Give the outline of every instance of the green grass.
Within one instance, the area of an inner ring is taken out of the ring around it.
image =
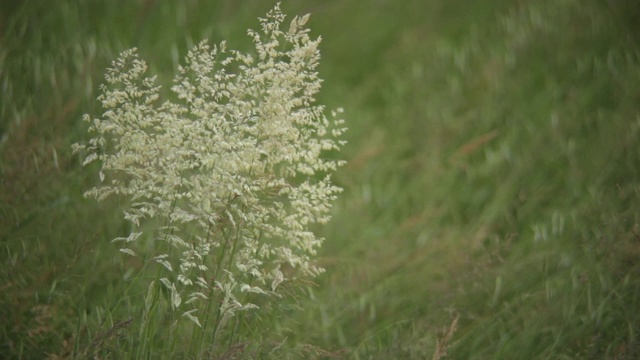
[[[239,345],[226,349],[226,358],[270,358],[421,359],[434,357],[439,342],[453,359],[634,359],[640,357],[640,72],[639,6],[632,1],[482,1],[342,1],[285,1],[282,9],[290,15],[312,12],[311,31],[323,37],[321,75],[325,80],[320,101],[330,107],[344,106],[349,129],[344,156],[349,162],[335,178],[346,190],[335,204],[333,222],[316,230],[327,239],[319,260],[328,271],[296,298],[271,306],[272,315],[246,321]],[[273,3],[260,1],[151,1],[59,1],[3,2],[0,6],[0,297],[0,352],[7,358],[134,358],[142,343],[149,346],[148,358],[179,358],[189,356],[189,334],[158,320],[154,335],[139,336],[148,280],[140,264],[121,256],[110,240],[129,231],[116,201],[97,203],[81,195],[97,181],[94,168],[82,168],[80,159],[70,153],[70,144],[87,138],[81,114],[98,112],[97,89],[106,66],[123,50],[135,45],[165,83],[188,48],[204,37],[214,42],[226,39],[233,48],[250,49],[245,32]],[[451,339],[444,339],[454,320],[458,319]]]

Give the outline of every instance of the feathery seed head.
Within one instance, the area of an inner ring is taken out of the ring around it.
[[[208,295],[207,288],[220,294],[222,319],[228,319],[234,312],[256,308],[253,304],[239,302],[238,294],[249,293],[264,296],[276,293],[278,286],[295,276],[315,276],[323,271],[310,260],[323,240],[309,230],[311,224],[328,222],[331,202],[341,190],[331,182],[331,173],[345,162],[321,158],[324,152],[340,149],[344,142],[338,139],[344,131],[340,108],[326,117],[324,106],[316,104],[315,98],[322,85],[317,73],[320,38],[311,39],[306,24],[309,15],[293,18],[286,32],[281,29],[285,17],[278,5],[260,20],[260,31],[248,30],[257,52],[250,54],[227,50],[225,42],[211,46],[204,40],[188,52],[184,65],[180,66],[171,89],[177,96],[177,101],[160,102],[160,90],[135,48],[123,52],[107,71],[99,99],[104,110],[100,117],[83,116],[93,137],[85,144],[74,144],[74,150],[86,153],[84,165],[97,161],[101,164],[99,184],[85,193],[101,201],[113,195],[131,200],[123,215],[137,230],[128,236],[114,239],[123,243],[123,252],[132,255],[138,239],[155,238],[178,250],[150,256],[169,273],[159,281],[170,291],[171,305],[199,326],[197,306]],[[149,237],[141,237],[148,229],[141,226],[154,218],[167,224]]]

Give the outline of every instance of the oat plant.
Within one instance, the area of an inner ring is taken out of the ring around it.
[[[329,112],[314,100],[322,84],[316,70],[320,57],[318,46],[321,40],[311,38],[305,25],[309,15],[293,18],[288,27],[284,27],[285,16],[277,5],[260,22],[260,31],[247,31],[255,46],[254,54],[229,50],[224,42],[211,46],[205,40],[189,51],[183,65],[178,68],[171,89],[173,95],[163,96],[154,76],[147,75],[147,66],[134,49],[124,51],[108,70],[98,98],[104,111],[100,116],[84,115],[91,137],[86,143],[74,145],[74,150],[83,154],[84,165],[99,162],[98,185],[86,192],[86,196],[102,200],[115,196],[124,200],[124,218],[131,223],[132,232],[114,240],[126,256],[140,257],[149,266],[157,267],[157,279],[151,279],[145,308],[147,317],[156,299],[154,285],[164,287],[176,321],[188,318],[201,334],[210,334],[210,340],[200,339],[201,344],[214,344],[223,331],[232,331],[230,320],[247,311],[259,312],[259,305],[283,297],[282,287],[297,280],[316,276],[324,270],[314,262],[314,256],[324,240],[311,231],[312,225],[329,221],[331,203],[342,189],[332,183],[331,174],[343,163],[332,155],[345,143],[340,139],[344,129],[339,110]]]

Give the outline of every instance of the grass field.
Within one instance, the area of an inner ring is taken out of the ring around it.
[[[233,341],[206,356],[221,359],[640,359],[640,24],[640,7],[634,1],[564,0],[506,1],[418,0],[414,1],[356,0],[286,0],[281,7],[289,15],[312,13],[309,25],[314,36],[322,35],[320,75],[325,81],[318,101],[331,108],[344,107],[348,130],[342,157],[349,162],[334,177],[344,191],[334,205],[332,222],[314,229],[326,239],[317,261],[328,270],[294,296],[265,308],[263,316],[246,316]],[[142,312],[150,274],[120,252],[110,240],[129,231],[117,199],[99,203],[82,195],[98,182],[97,167],[82,167],[82,158],[71,153],[71,145],[88,137],[81,115],[99,113],[98,90],[106,67],[124,50],[136,45],[161,83],[168,83],[187,50],[202,39],[227,42],[233,49],[250,50],[250,40],[245,33],[275,4],[270,1],[58,1],[0,2],[0,357],[8,359],[125,358],[193,358],[191,335],[160,321],[151,331],[143,332]]]

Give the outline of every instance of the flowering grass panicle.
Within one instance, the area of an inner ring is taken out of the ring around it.
[[[261,22],[261,31],[248,30],[257,52],[249,54],[227,49],[225,42],[211,47],[205,40],[189,51],[183,66],[179,67],[172,88],[175,100],[160,102],[160,88],[147,73],[147,66],[134,49],[124,51],[108,71],[99,98],[104,111],[100,117],[83,116],[93,136],[86,144],[74,144],[74,150],[86,154],[84,165],[98,161],[100,183],[85,195],[101,200],[114,195],[130,200],[123,216],[133,224],[135,231],[114,241],[122,242],[122,252],[157,262],[164,270],[160,282],[171,292],[171,306],[202,327],[202,303],[212,303],[211,298],[217,296],[220,317],[215,326],[223,325],[235,312],[258,307],[246,299],[277,294],[282,283],[297,277],[315,276],[323,271],[312,259],[323,240],[310,231],[310,224],[328,222],[331,202],[342,189],[332,184],[331,174],[344,162],[322,158],[323,152],[339,150],[344,141],[338,140],[344,131],[338,110],[326,116],[324,107],[314,101],[322,83],[316,71],[320,56],[318,48],[320,38],[312,39],[305,25],[309,16],[294,17],[287,30],[282,29],[285,16],[277,5]],[[171,246],[149,246],[145,239],[154,239]],[[167,250],[144,255],[139,252],[159,248]],[[149,229],[148,223],[162,224],[159,228]]]

